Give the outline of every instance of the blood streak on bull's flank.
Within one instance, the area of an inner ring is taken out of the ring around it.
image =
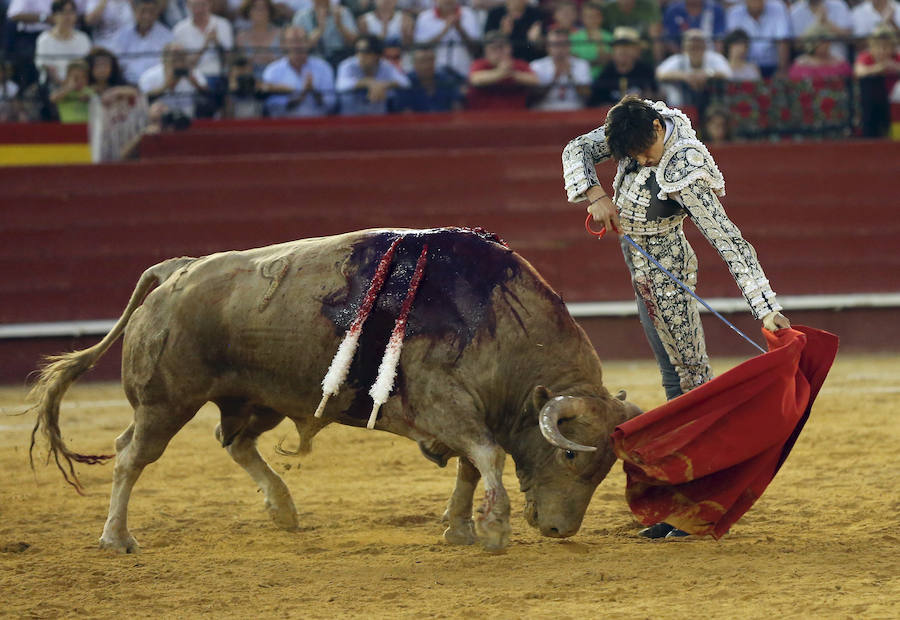
[[[369,315],[377,297],[386,279],[396,248],[403,238],[402,236],[395,238],[388,250],[384,255],[379,263],[374,276],[361,305],[350,328],[350,332],[358,332]]]
[[[404,237],[396,249],[387,279],[377,295],[360,336],[359,347],[350,368],[347,384],[356,390],[355,398],[345,414],[360,420],[368,420],[372,402],[367,392],[376,379],[379,365],[409,289],[417,260],[425,243],[429,244],[428,263],[406,324],[406,338],[425,336],[436,340],[447,339],[454,343],[460,356],[480,328],[493,333],[495,320],[491,306],[492,293],[499,285],[509,294],[506,283],[517,276],[525,263],[498,237],[479,229],[439,228],[414,231],[376,231],[355,246],[342,270],[347,276],[347,287],[324,298],[321,313],[334,324],[336,333],[342,335],[349,329],[363,304],[381,259],[401,233]],[[394,392],[404,391],[402,367],[398,371]]]

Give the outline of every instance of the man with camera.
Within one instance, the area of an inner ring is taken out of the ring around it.
[[[141,91],[152,101],[163,101],[170,110],[177,110],[192,119],[195,115],[198,99],[208,93],[206,78],[199,70],[190,68],[190,59],[184,47],[175,41],[165,45],[161,63],[146,70],[141,76],[138,84]]]

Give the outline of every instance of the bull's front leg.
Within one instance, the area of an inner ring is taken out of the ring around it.
[[[460,455],[458,459],[456,484],[443,517],[449,524],[443,535],[445,540],[450,544],[465,545],[474,544],[477,540],[472,517],[474,491],[481,476],[479,472],[466,457]]]
[[[506,455],[503,449],[494,444],[474,447],[467,456],[483,477],[485,493],[484,498],[475,518],[475,530],[484,548],[493,552],[502,551],[508,544],[511,530],[509,521],[510,513],[510,502],[502,482],[502,473]]]

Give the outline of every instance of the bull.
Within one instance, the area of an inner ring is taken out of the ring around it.
[[[99,546],[126,553],[139,550],[126,522],[128,499],[142,469],[159,458],[172,437],[210,400],[221,410],[215,436],[262,490],[270,516],[282,529],[298,528],[298,516],[289,489],[257,452],[257,438],[287,417],[295,423],[301,440],[297,453],[309,452],[313,435],[331,422],[364,427],[373,405],[368,394],[420,258],[425,260],[414,301],[405,320],[405,337],[389,397],[378,412],[375,428],[416,440],[424,455],[444,467],[450,457],[458,457],[457,479],[445,512],[445,540],[456,545],[479,542],[491,552],[508,546],[510,502],[501,480],[506,455],[511,454],[526,502],[525,518],[545,536],[570,537],[578,531],[592,494],[616,460],[607,438],[614,427],[641,411],[621,394],[613,397],[603,386],[600,360],[582,329],[574,322],[561,299],[525,259],[482,230],[446,229],[424,230],[368,230],[194,258],[171,258],[144,271],[126,308],[111,331],[95,346],[48,359],[31,394],[38,415],[31,441],[40,429],[65,479],[81,490],[73,462],[94,463],[113,456],[79,454],[70,450],[59,434],[59,407],[65,391],[123,334],[122,384],[135,418],[117,441],[109,511]],[[326,402],[320,384],[340,343],[370,295],[369,310],[342,387]],[[389,250],[393,255],[376,296],[371,287]],[[484,497],[473,518],[473,495],[483,477]],[[317,403],[324,404],[320,418],[312,415]]]

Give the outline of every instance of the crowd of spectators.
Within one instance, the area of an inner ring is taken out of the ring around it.
[[[712,84],[777,78],[809,80],[825,77],[857,78],[863,99],[880,119],[889,101],[900,101],[898,43],[900,32],[900,0],[586,0],[0,0],[4,4],[3,59],[0,63],[0,121],[49,120],[84,122],[91,96],[105,101],[142,93],[187,117],[296,117],[532,107],[547,110],[570,110],[613,103],[629,92],[705,110]]]

